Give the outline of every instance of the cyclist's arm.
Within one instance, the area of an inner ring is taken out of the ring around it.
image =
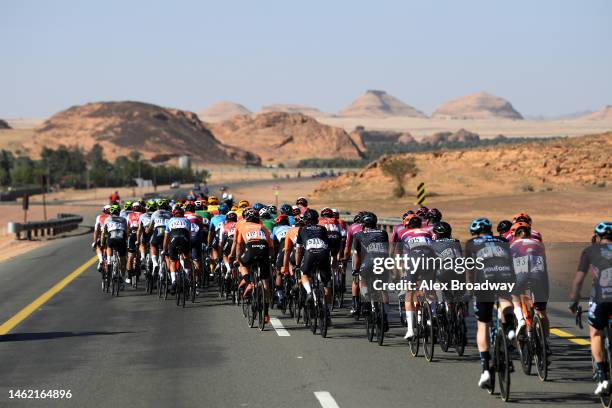
[[[269,256],[272,257],[274,256],[274,247],[269,230],[265,227],[263,227],[264,234],[266,235],[266,239],[268,244],[269,252]]]
[[[234,244],[235,242],[235,258],[238,259],[239,259],[242,254],[243,251],[241,250],[243,249],[242,242],[242,234],[239,234],[236,238]]]
[[[212,246],[212,242],[214,237],[215,231],[215,229],[214,224],[211,223],[209,228],[208,241],[208,245],[209,247]]]
[[[291,238],[288,236],[286,236],[285,241],[285,250],[283,260],[283,271],[288,273],[289,269],[289,265],[290,255],[292,248],[293,243],[292,242]]]
[[[585,278],[590,268],[590,262],[587,255],[586,250],[582,252],[580,262],[572,283],[571,290],[569,296],[571,301],[575,302],[579,300],[581,288]]]

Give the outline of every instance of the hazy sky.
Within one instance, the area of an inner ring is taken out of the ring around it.
[[[0,117],[46,116],[72,105],[101,100],[138,100],[197,111],[220,99],[238,101],[254,111],[269,103],[304,103],[335,113],[367,89],[382,89],[429,114],[443,100],[482,90],[509,99],[521,113],[552,115],[586,109],[598,109],[612,102],[612,0],[439,1],[288,1],[256,0],[176,1],[55,1],[0,0]]]

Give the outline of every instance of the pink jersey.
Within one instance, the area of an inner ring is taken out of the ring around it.
[[[105,213],[101,213],[103,214],[99,214],[96,218],[94,229],[97,230],[101,229],[104,224],[106,220],[110,215]]]
[[[410,229],[405,229],[400,233],[399,238],[400,242],[409,243],[428,243],[432,241],[432,233],[428,229],[424,228],[412,228]]]
[[[543,242],[541,234],[537,231],[532,229],[531,232],[531,239]],[[511,243],[515,240],[514,236],[512,235],[510,231],[507,231],[503,236],[507,241]]]
[[[142,213],[138,212],[132,212],[127,215],[126,219],[128,224],[128,228],[131,229],[138,229],[140,217],[141,217]]]
[[[394,243],[400,242],[400,237],[401,233],[405,230],[405,226],[402,224],[398,224],[393,227],[392,232],[391,242]]]
[[[194,213],[190,212],[186,212],[185,214],[185,218],[186,218],[190,221],[191,225],[191,235],[192,239],[198,239],[204,226],[202,217]]]
[[[345,250],[350,250],[355,233],[356,234],[361,231],[362,231],[362,225],[358,223],[352,223],[347,229],[346,242],[345,246]]]

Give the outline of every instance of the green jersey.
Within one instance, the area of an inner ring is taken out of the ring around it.
[[[271,232],[273,229],[275,225],[275,221],[272,219],[262,219],[261,221],[264,226]]]
[[[205,218],[209,220],[209,222],[212,217],[212,214],[207,211],[196,211],[195,213],[203,218]]]

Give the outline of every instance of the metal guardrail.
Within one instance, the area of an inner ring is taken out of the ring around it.
[[[83,217],[78,215],[61,213],[57,213],[57,218],[44,221],[35,221],[24,223],[9,222],[7,226],[7,232],[10,234],[15,234],[17,240],[22,239],[22,234],[25,234],[25,239],[31,240],[34,237],[54,236],[77,228],[79,224],[83,222]]]
[[[378,226],[380,227],[389,233],[392,233],[393,227],[397,225],[402,223],[402,219],[399,217],[379,217],[378,220]],[[347,225],[353,224],[353,217],[350,213],[346,215],[340,215]]]
[[[18,198],[24,197],[26,195],[31,195],[42,194],[44,191],[42,187],[27,187],[25,188],[19,188],[4,192],[0,192],[0,201],[14,201]]]

